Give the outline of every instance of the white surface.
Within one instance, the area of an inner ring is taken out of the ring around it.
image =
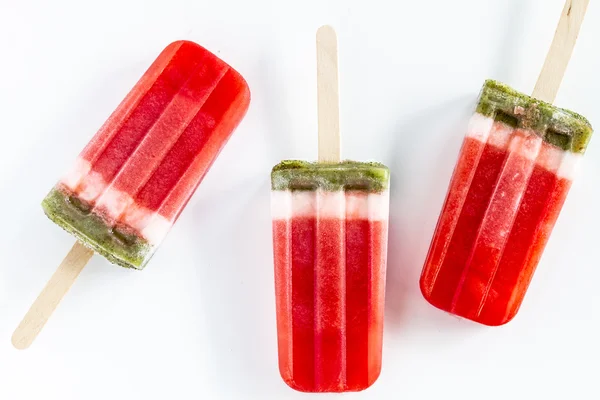
[[[350,0],[260,1],[20,1],[0,0],[0,108],[1,112],[0,181],[3,226],[0,239],[0,399],[116,399],[297,399],[310,397],[290,390],[279,377],[277,366],[275,312],[268,178],[271,167],[282,158],[317,158],[315,31],[320,24],[330,23],[337,27],[340,45],[341,125],[345,158],[377,159],[392,169],[390,240],[383,364],[380,380],[366,392],[342,396],[349,399],[455,399],[600,398],[597,363],[600,358],[600,303],[597,226],[600,221],[600,140],[594,138],[518,317],[506,327],[486,328],[449,316],[428,305],[419,294],[418,278],[474,101],[485,78],[498,78],[526,92],[533,88],[563,6],[563,0],[379,1]],[[193,40],[216,52],[245,76],[254,96],[248,114],[148,267],[142,272],[124,270],[95,256],[31,348],[20,352],[11,347],[10,334],[72,244],[71,237],[46,220],[38,204],[166,43],[181,38]],[[556,104],[580,111],[599,127],[600,5],[592,1]]]

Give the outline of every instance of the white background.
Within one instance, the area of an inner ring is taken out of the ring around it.
[[[103,399],[298,399],[310,396],[290,390],[279,377],[277,365],[275,311],[269,201],[269,169],[284,158],[316,159],[316,123],[315,30],[326,22],[337,27],[340,49],[341,117],[344,157],[384,162],[393,170],[383,369],[379,379],[368,391],[342,396],[349,399],[452,399],[599,398],[600,302],[597,227],[600,221],[600,140],[593,138],[579,176],[566,203],[519,315],[505,327],[487,328],[450,316],[426,304],[419,292],[418,279],[465,128],[484,78],[497,78],[527,93],[532,90],[563,6],[563,0],[287,1],[278,0],[40,1],[0,0],[0,190],[2,226],[0,233],[0,399]],[[31,348],[20,352],[10,345],[11,333],[74,241],[45,218],[39,202],[166,44],[181,38],[196,41],[216,53],[244,75],[253,93],[250,110],[159,251],[143,272],[124,270],[95,255]],[[576,110],[600,126],[600,47],[600,5],[592,1],[556,104]]]

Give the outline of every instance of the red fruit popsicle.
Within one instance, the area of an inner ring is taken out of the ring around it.
[[[193,42],[178,41],[167,46],[80,154],[73,167],[56,186],[43,202],[45,213],[56,223],[73,234],[87,246],[103,255],[110,261],[125,267],[142,269],[171,227],[245,113],[249,103],[249,91],[244,79],[234,70],[213,54]]]
[[[76,237],[78,241],[50,280],[13,335],[13,344],[20,349],[28,347],[85,265],[95,250],[111,262],[128,268],[143,269],[185,206],[206,173],[247,111],[250,99],[248,87],[241,75],[223,61],[199,45],[188,41],[177,41],[166,47],[80,154],[73,167],[55,186],[41,204],[51,220]]]
[[[318,32],[319,98],[319,163],[290,160],[276,165],[272,172],[272,205],[279,367],[282,378],[293,389],[308,392],[339,392],[364,390],[379,377],[381,362],[389,198],[389,170],[383,164],[346,161],[339,163],[339,133],[337,129],[337,61],[335,31],[323,26]]]
[[[589,122],[580,115],[551,105],[571,52],[553,45],[533,94],[538,98],[527,96],[495,81],[485,81],[476,111],[471,119],[422,273],[420,283],[422,293],[429,302],[438,308],[483,324],[493,326],[507,323],[516,315],[567,195],[573,179],[576,165],[587,147],[592,131]],[[576,37],[578,26],[572,18],[582,19],[587,1],[568,1],[557,32],[559,36],[565,32]],[[570,28],[563,32],[562,23],[569,24]]]
[[[294,389],[311,392],[334,391],[356,391],[368,388],[377,378],[381,368],[382,333],[388,221],[388,170],[384,165],[353,162],[334,164],[321,164],[298,161],[285,161],[274,167],[272,174],[272,203],[279,366],[283,379]]]

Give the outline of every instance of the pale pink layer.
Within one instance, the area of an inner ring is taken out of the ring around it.
[[[371,193],[356,191],[324,191],[320,190],[314,191],[281,191],[277,190],[271,192],[271,206],[273,220],[284,219],[289,219],[293,217],[312,217],[350,219],[367,219],[373,221],[387,221],[389,213],[389,192]]]
[[[582,156],[568,151],[564,151],[543,141],[540,136],[536,135],[533,131],[513,128],[501,122],[496,122],[491,118],[475,113],[471,119],[468,126],[467,135],[482,142],[491,144],[499,148],[508,148],[511,153],[533,161],[538,165],[554,173],[558,176],[572,181],[576,173],[577,166]]]
[[[116,218],[120,216],[124,220],[133,228],[142,234],[142,236],[152,244],[159,244],[168,232],[174,221],[167,219],[158,213],[143,207],[136,205],[131,197],[126,193],[109,187],[101,175],[92,171],[89,162],[79,157],[76,161],[72,169],[62,178],[61,183],[73,192],[77,192],[77,189],[81,181],[86,181],[85,190],[76,193],[82,198],[87,201],[93,201],[97,196],[101,195],[105,210],[121,210],[119,214],[111,213],[110,217]]]

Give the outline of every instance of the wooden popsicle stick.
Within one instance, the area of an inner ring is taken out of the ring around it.
[[[553,103],[561,83],[567,66],[572,54],[589,2],[589,0],[567,0],[563,10],[550,48],[548,52],[543,66],[531,96],[549,103]]]
[[[14,347],[18,349],[26,349],[31,345],[50,317],[92,256],[94,252],[77,241],[49,280],[44,288],[30,308],[14,332],[11,340]]]
[[[317,81],[318,103],[318,135],[319,139],[318,148],[318,158],[319,162],[333,163],[339,162],[341,158],[341,143],[339,119],[339,102],[338,69],[337,37],[334,29],[330,26],[325,25],[319,28],[316,35],[317,55]]]

